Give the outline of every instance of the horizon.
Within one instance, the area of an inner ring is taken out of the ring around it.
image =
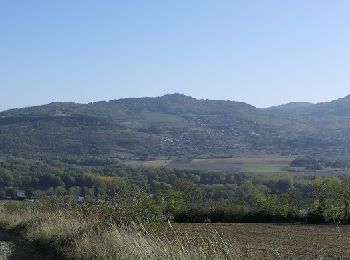
[[[216,3],[208,0],[198,1],[178,1],[174,3],[153,0],[142,3],[106,0],[102,2],[63,0],[57,3],[38,0],[33,2],[21,1],[21,4],[9,1],[0,4],[0,30],[2,37],[0,44],[0,80],[1,96],[0,111],[18,107],[25,107],[59,101],[73,101],[79,103],[131,97],[158,96],[168,93],[183,93],[200,99],[231,100],[243,102],[262,108],[293,102],[326,102],[349,94],[350,78],[348,74],[350,67],[350,54],[348,50],[350,35],[346,33],[350,20],[347,11],[350,7],[350,2],[343,0],[330,2],[313,0],[309,1],[238,1],[234,2],[226,0]]]
[[[238,100],[222,99],[221,99],[200,98],[181,93],[175,92],[177,93],[169,93],[158,96],[151,96],[129,97],[124,97],[112,99],[100,100],[95,100],[87,102],[65,101],[51,101],[47,103],[31,105],[30,106],[16,107],[9,108],[2,110],[0,110],[0,112],[4,112],[8,110],[17,109],[22,109],[47,105],[53,103],[69,103],[82,104],[82,105],[86,104],[102,102],[107,102],[117,100],[139,98],[156,98],[163,97],[169,95],[177,95],[175,94],[183,95],[187,97],[193,98],[197,100],[221,101],[240,102],[250,105],[258,109],[263,109],[281,106],[293,103],[307,103],[315,105],[317,104],[330,102],[343,98],[350,96],[350,94],[347,95],[342,97],[338,97],[338,98],[326,101],[317,102],[297,101],[290,101],[286,103],[279,104],[266,107],[258,107],[253,104]]]

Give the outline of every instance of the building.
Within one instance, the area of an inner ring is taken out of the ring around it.
[[[16,199],[19,200],[23,200],[27,199],[26,192],[23,190],[17,189],[16,192]]]

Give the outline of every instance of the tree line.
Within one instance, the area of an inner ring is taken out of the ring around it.
[[[109,160],[95,163],[93,161],[74,163],[74,159],[68,163],[64,160],[36,160],[8,156],[0,158],[0,198],[11,198],[17,189],[23,189],[29,198],[38,199],[49,196],[74,198],[79,196],[87,200],[92,200],[106,198],[117,198],[119,193],[132,192],[141,193],[145,195],[155,211],[163,214],[165,219],[178,222],[307,222],[311,223],[332,222],[338,222],[347,223],[349,219],[350,191],[350,179],[339,177],[322,177],[302,175],[271,175],[243,174],[228,172],[206,172],[195,170],[183,170],[160,168],[151,169],[142,167],[134,168],[126,166],[117,161]]]

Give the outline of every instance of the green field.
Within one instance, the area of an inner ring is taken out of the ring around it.
[[[131,166],[141,166],[153,168],[156,167],[166,167],[172,169],[191,169],[209,171],[229,171],[251,173],[287,173],[291,163],[296,157],[276,156],[248,156],[246,157],[218,158],[196,159],[186,159],[164,160],[136,161],[125,161],[124,163]]]
[[[288,166],[275,165],[271,164],[272,165],[256,164],[245,164],[241,167],[241,171],[247,173],[287,173],[288,171]]]

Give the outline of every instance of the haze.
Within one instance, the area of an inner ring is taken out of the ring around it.
[[[348,31],[350,20],[348,13],[350,1],[299,0],[275,1],[132,1],[67,1],[1,1],[0,6],[0,82],[1,98],[0,111],[9,108],[43,104],[53,101],[65,101],[86,102],[127,97],[156,96],[177,92],[199,98],[240,100],[259,107],[265,107],[293,101],[319,102],[332,100],[349,94],[350,38]]]

